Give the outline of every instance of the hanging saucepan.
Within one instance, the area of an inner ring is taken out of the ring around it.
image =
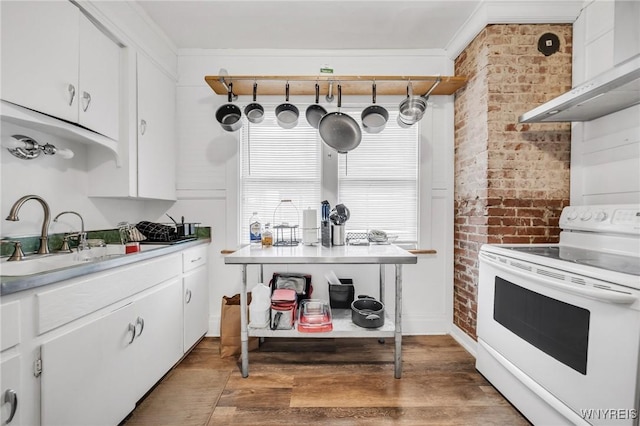
[[[399,106],[399,117],[398,122],[409,126],[416,123],[422,119],[427,107],[427,102],[429,96],[439,83],[442,80],[438,77],[427,93],[421,96],[413,96],[411,93],[411,83],[409,83],[408,95],[406,99],[401,102]]]
[[[264,108],[260,104],[256,102],[257,90],[257,83],[254,82],[253,89],[253,102],[249,104],[245,107],[244,112],[249,122],[256,124],[262,122],[264,118]]]
[[[232,96],[233,98],[232,89],[233,83],[229,83],[228,88],[228,103],[219,107],[216,113],[216,119],[224,130],[231,132],[236,131],[242,127],[241,114],[241,109],[236,105],[232,104]]]
[[[347,114],[340,112],[341,102],[341,85],[338,85],[338,111],[326,114],[321,119],[318,126],[320,135],[322,139],[326,144],[340,153],[345,153],[354,149],[360,144],[362,137],[362,133],[357,121]]]
[[[327,114],[326,109],[319,104],[319,85],[320,84],[316,83],[315,88],[315,103],[307,107],[306,112],[306,118],[309,124],[314,128],[318,129],[320,120],[323,116]]]
[[[286,129],[290,129],[295,127],[298,123],[299,111],[297,107],[289,102],[289,83],[286,84],[286,102],[277,106],[275,111],[277,120],[279,126]]]
[[[389,117],[388,111],[385,108],[375,104],[376,100],[376,84],[373,82],[372,89],[372,102],[373,104],[364,109],[361,114],[362,128],[368,133],[376,134],[380,132],[384,129]]]

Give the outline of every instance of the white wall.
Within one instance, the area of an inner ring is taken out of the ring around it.
[[[571,169],[571,204],[579,205],[594,204],[617,204],[640,203],[640,104],[589,122],[572,124]],[[622,37],[618,21],[616,26],[615,2],[608,0],[596,0],[588,3],[574,24],[573,55],[573,86],[579,84],[614,66],[616,61],[615,52],[619,52],[628,45],[638,45],[638,41]],[[634,24],[637,30],[637,19]]]
[[[237,134],[224,132],[214,118],[215,110],[227,101],[225,96],[216,95],[203,79],[207,75],[217,75],[222,67],[230,74],[283,75],[315,75],[323,64],[331,65],[337,75],[452,75],[453,63],[440,51],[404,51],[400,52],[372,51],[227,51],[190,49],[179,52],[177,100],[179,145],[178,186],[179,201],[170,209],[170,213],[193,215],[214,228],[210,259],[210,270],[212,275],[210,335],[218,335],[221,297],[238,293],[241,283],[240,267],[225,265],[220,250],[238,248],[237,213],[238,145]],[[406,334],[448,333],[450,329],[452,310],[452,255],[453,113],[453,96],[436,96],[431,98],[431,106],[422,122],[432,124],[421,128],[434,130],[421,133],[421,190],[422,200],[420,248],[435,248],[438,255],[419,257],[418,264],[404,267],[403,329]],[[377,295],[378,266],[357,267],[341,265],[333,268],[339,276],[354,278],[357,292]],[[314,296],[328,299],[328,292],[323,275],[328,266],[291,267],[277,269],[312,273],[314,286]],[[343,97],[343,104],[366,106],[371,101],[368,97]],[[379,96],[378,104],[395,108],[403,98]],[[387,270],[387,301],[393,300],[393,271],[390,266]],[[302,110],[314,100],[293,96],[289,99]],[[258,267],[249,269],[249,288],[258,281]],[[259,99],[262,104],[282,102],[279,97],[266,96]],[[242,107],[251,100],[248,96],[241,96],[236,103]],[[265,279],[273,272],[273,268],[265,267]],[[325,106],[329,111],[336,108],[335,102]]]

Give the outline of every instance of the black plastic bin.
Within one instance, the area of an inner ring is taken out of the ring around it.
[[[354,289],[353,280],[349,278],[339,278],[341,285],[329,284],[330,307],[338,309],[351,309],[351,304],[354,300]]]

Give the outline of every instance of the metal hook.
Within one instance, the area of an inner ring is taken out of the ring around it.
[[[329,88],[328,93],[325,98],[327,102],[333,102],[334,98],[333,93],[333,81],[329,81]]]

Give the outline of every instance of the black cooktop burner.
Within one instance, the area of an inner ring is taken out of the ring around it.
[[[640,276],[640,259],[631,256],[627,256],[565,246],[514,246],[506,248],[516,251],[545,257],[560,260],[586,265],[617,272],[638,276]]]

